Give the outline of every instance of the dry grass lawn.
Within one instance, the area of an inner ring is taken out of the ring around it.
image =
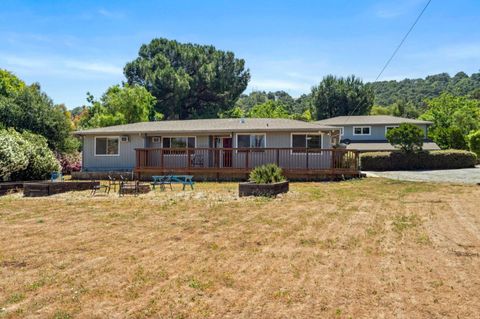
[[[480,311],[480,187],[391,181],[382,178],[333,183],[294,183],[289,194],[273,199],[238,199],[234,183],[199,183],[194,191],[155,192],[137,197],[120,198],[116,195],[89,197],[88,192],[62,194],[46,198],[24,198],[19,194],[0,197],[0,318],[338,318],[478,318]]]

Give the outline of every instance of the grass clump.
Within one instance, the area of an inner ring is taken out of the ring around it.
[[[254,170],[252,170],[249,176],[249,180],[257,184],[269,184],[274,183],[281,182],[286,180],[283,174],[282,169],[275,164],[267,164],[256,167]]]

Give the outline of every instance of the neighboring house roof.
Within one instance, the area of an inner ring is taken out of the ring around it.
[[[322,125],[378,125],[399,124],[403,123],[420,124],[432,124],[432,122],[428,121],[419,120],[399,117],[383,115],[372,115],[368,116],[342,116],[321,120],[314,123]]]
[[[247,118],[242,119],[210,119],[188,120],[157,121],[153,122],[143,122],[113,126],[75,131],[76,135],[122,134],[143,133],[167,133],[172,134],[222,132],[226,133],[233,132],[266,132],[271,131],[314,132],[335,130],[336,128],[296,120],[286,119]]]
[[[347,144],[347,149],[357,150],[362,151],[386,151],[397,150],[391,144],[387,142],[375,141],[370,142],[366,141],[358,142],[352,141],[348,146]],[[432,142],[424,142],[423,145],[423,149],[426,150],[440,150],[440,149],[436,143]]]

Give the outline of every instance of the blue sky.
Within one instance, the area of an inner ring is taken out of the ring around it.
[[[8,69],[29,83],[38,82],[55,103],[66,103],[69,108],[84,104],[87,90],[98,97],[109,87],[124,80],[122,69],[126,62],[134,59],[141,44],[149,42],[154,37],[164,37],[180,41],[214,45],[220,49],[233,51],[237,56],[245,59],[252,76],[247,92],[254,90],[284,90],[295,96],[306,93],[327,74],[346,75],[354,74],[369,82],[374,79],[389,56],[425,4],[427,0],[380,0],[280,1],[208,1],[179,0],[165,1],[17,1],[3,0],[0,12],[0,68]],[[380,80],[419,77],[447,71],[452,75],[462,70],[469,74],[480,70],[480,0],[433,0],[414,31]]]

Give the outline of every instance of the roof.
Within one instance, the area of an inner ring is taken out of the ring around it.
[[[355,143],[357,142],[353,141],[347,146],[347,149],[352,149],[362,151],[386,151],[397,150],[390,143],[386,142],[366,142],[366,141]],[[423,145],[423,149],[426,150],[440,150],[440,149],[436,143],[432,142],[424,142]]]
[[[198,133],[221,132],[256,132],[279,131],[294,131],[307,132],[330,131],[337,128],[296,120],[286,119],[252,118],[240,119],[237,118],[233,119],[209,119],[187,120],[158,121],[152,122],[143,122],[121,125],[98,128],[76,131],[76,135],[120,134],[145,133]]]
[[[384,115],[370,115],[366,116],[340,116],[332,118],[321,120],[314,123],[325,125],[371,125],[380,124],[378,125],[387,124],[399,124],[403,123],[420,124],[432,124],[432,122],[428,121],[419,120],[399,117]]]

